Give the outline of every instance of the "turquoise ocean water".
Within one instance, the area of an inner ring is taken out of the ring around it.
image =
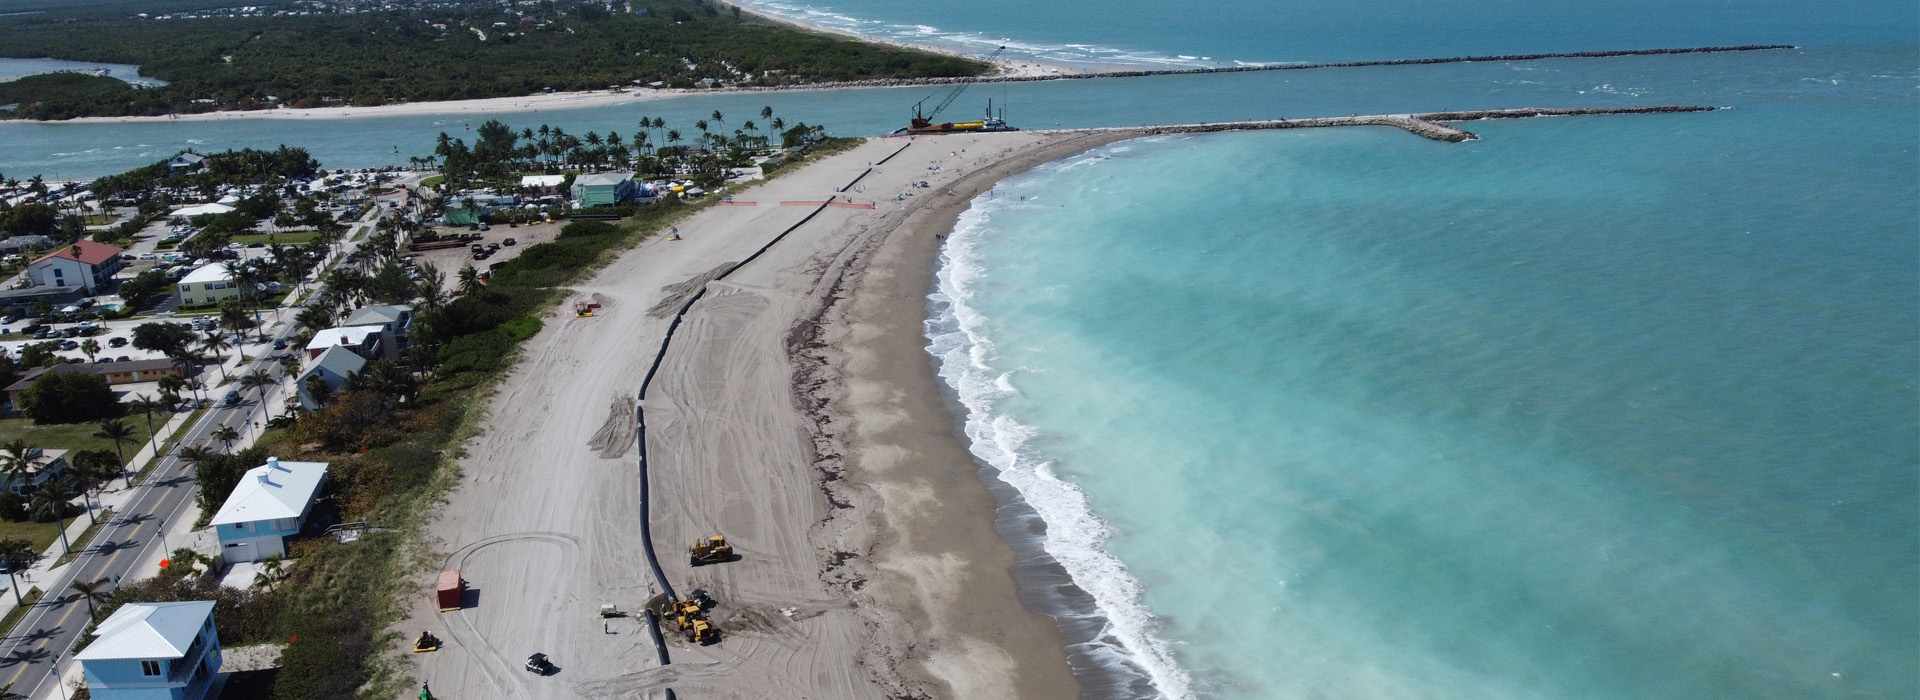
[[[1032,573],[1036,603],[1061,617],[1091,697],[1250,698],[1920,698],[1920,271],[1920,59],[1907,10],[1890,8],[1871,29],[1845,10],[1828,23],[1790,13],[1661,28],[1681,44],[1722,42],[1725,30],[1803,28],[1805,51],[1700,62],[1647,60],[1635,75],[1596,80],[1594,64],[1508,64],[1505,82],[1453,75],[1453,100],[1535,99],[1541,91],[1732,107],[1712,114],[1465,124],[1483,139],[1444,145],[1384,129],[1152,138],[1109,146],[1004,182],[962,218],[944,253],[929,322],[930,349],[956,397],[971,447],[1015,507],[1002,533],[1058,562],[1074,586]],[[1452,34],[1444,54],[1543,49],[1528,38]],[[1384,102],[1402,96],[1365,77],[1345,87]],[[1707,19],[1730,5],[1665,7]],[[1609,24],[1580,47],[1616,37]]]

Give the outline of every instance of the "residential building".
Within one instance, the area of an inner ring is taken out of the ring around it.
[[[93,700],[203,700],[223,661],[212,614],[216,603],[210,601],[126,603],[96,627],[96,639],[73,657],[81,663],[88,692]]]
[[[197,307],[218,305],[221,301],[240,296],[240,286],[233,278],[231,272],[224,263],[215,262],[207,264],[195,269],[179,280],[177,285],[182,307]]]
[[[200,168],[205,160],[203,156],[189,152],[183,152],[168,161],[169,175],[177,175],[196,170]]]
[[[110,385],[157,381],[164,376],[181,374],[180,366],[171,360],[161,359],[108,363],[65,363],[29,369],[19,380],[3,389],[15,406],[19,406],[19,394],[32,386],[36,380],[49,373],[91,373],[104,377]]]
[[[630,173],[600,173],[580,175],[575,178],[572,188],[572,196],[576,207],[606,206],[616,204],[630,197],[634,187]]]
[[[309,378],[317,376],[331,390],[336,393],[341,390],[349,378],[360,371],[367,361],[345,346],[333,346],[325,349],[300,372],[296,379],[296,388],[300,407],[305,410],[312,411],[323,407],[323,403],[313,396]]]
[[[285,555],[285,538],[300,533],[318,495],[326,480],[328,464],[323,462],[286,462],[270,457],[266,464],[248,471],[209,522],[215,529],[222,548],[222,558],[228,562],[258,561],[274,555]]]
[[[531,193],[535,196],[544,196],[558,194],[562,185],[566,180],[566,175],[526,175],[521,178],[520,185],[522,191]]]
[[[38,304],[44,302],[54,309],[77,302],[87,295],[87,289],[79,286],[60,286],[58,287],[29,287],[22,289],[10,289],[0,290],[0,309],[15,316],[26,317],[33,315],[30,311]]]
[[[376,325],[358,325],[325,329],[316,333],[306,347],[307,360],[315,360],[326,350],[335,346],[344,346],[366,360],[390,359],[387,348],[382,345],[384,326]]]
[[[11,474],[0,475],[0,489],[23,498],[28,497],[48,481],[57,478],[66,471],[68,464],[67,456],[69,450],[61,449],[45,449],[33,448],[28,451],[28,455],[36,460],[35,466],[27,471],[24,477]]]
[[[0,241],[0,253],[11,254],[24,253],[33,250],[40,250],[50,248],[55,244],[53,240],[47,236],[41,235],[15,235]]]
[[[382,329],[382,343],[388,359],[395,359],[410,346],[408,335],[414,318],[413,306],[405,305],[375,305],[361,308],[348,315],[342,325],[349,326],[379,325]]]
[[[88,240],[84,240],[71,244],[61,245],[29,264],[28,275],[34,286],[57,287],[81,287],[89,294],[97,294],[110,284],[111,280],[124,264],[120,247]]]

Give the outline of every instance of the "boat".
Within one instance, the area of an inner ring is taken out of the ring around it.
[[[1000,117],[993,113],[991,100],[989,100],[986,114],[982,119],[968,122],[953,122],[933,123],[929,117],[921,115],[916,104],[916,112],[909,126],[895,131],[894,134],[929,134],[1018,131],[1004,120],[1004,106]]]

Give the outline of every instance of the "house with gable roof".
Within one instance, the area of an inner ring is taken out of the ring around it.
[[[28,276],[33,285],[47,287],[78,287],[93,295],[110,285],[114,276],[124,264],[121,254],[123,249],[112,245],[86,240],[60,245],[28,265]]]
[[[124,604],[96,627],[96,639],[73,657],[81,663],[89,695],[96,700],[202,700],[223,662],[213,615],[214,601],[176,602]]]
[[[216,531],[224,561],[231,562],[255,561],[286,553],[286,538],[300,533],[319,493],[326,482],[328,462],[285,462],[271,456],[265,465],[248,470],[209,523]]]

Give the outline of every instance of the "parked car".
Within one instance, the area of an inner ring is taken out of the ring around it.
[[[117,356],[115,359],[116,362],[128,362],[132,359],[128,356],[123,355],[121,356]]]
[[[108,346],[115,348],[123,347],[129,344],[129,339],[122,337],[116,337],[109,339]]]
[[[79,343],[71,340],[61,340],[58,344],[58,349],[65,351],[71,351],[79,348]]]
[[[510,237],[503,239],[502,244],[509,247],[513,246],[517,244],[517,239]]]

